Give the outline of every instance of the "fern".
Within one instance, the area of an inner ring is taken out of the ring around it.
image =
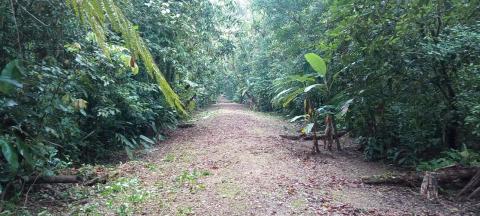
[[[126,18],[121,9],[117,6],[113,0],[66,0],[68,5],[71,7],[82,23],[88,24],[96,36],[96,41],[105,54],[105,55],[109,56],[110,54],[107,43],[106,33],[106,23],[108,22],[113,30],[121,35],[125,42],[126,47],[128,47],[134,57],[137,57],[143,61],[148,74],[156,81],[168,104],[185,116],[186,112],[182,103],[179,97],[171,87],[154,61],[152,56],[144,42],[130,21]]]

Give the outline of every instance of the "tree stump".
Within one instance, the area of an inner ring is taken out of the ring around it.
[[[421,192],[420,190],[421,195],[425,197],[427,199],[433,201],[438,199],[438,184],[437,179],[434,172],[426,172],[423,179],[421,186]]]

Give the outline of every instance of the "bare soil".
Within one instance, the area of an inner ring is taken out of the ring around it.
[[[71,214],[88,215],[119,215],[119,207],[121,202],[132,202],[126,214],[135,215],[477,215],[479,207],[477,203],[458,203],[443,199],[436,202],[429,202],[423,199],[415,189],[393,186],[370,186],[362,184],[360,180],[362,176],[385,173],[392,170],[387,166],[380,163],[365,162],[361,153],[347,147],[353,145],[347,140],[341,141],[348,149],[341,152],[323,150],[323,154],[311,155],[311,142],[284,140],[278,135],[294,131],[287,122],[276,116],[251,111],[241,105],[223,101],[196,115],[195,127],[177,130],[172,133],[170,138],[142,157],[140,161],[126,163],[113,168],[121,173],[122,178],[137,179],[134,192],[122,191],[106,196],[105,186],[95,186],[86,200],[50,209],[52,214],[67,215]],[[131,198],[132,194],[147,194],[137,202]],[[84,210],[89,206],[95,206],[95,210],[90,211]],[[121,193],[130,193],[127,200]]]

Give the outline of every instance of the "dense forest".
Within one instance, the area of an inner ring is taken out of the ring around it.
[[[2,46],[0,61],[3,67],[2,78],[1,139],[4,165],[2,177],[11,177],[3,181],[13,180],[15,176],[36,173],[48,174],[58,168],[104,159],[117,150],[124,149],[130,154],[134,149],[146,147],[164,138],[161,131],[176,126],[178,120],[197,107],[205,106],[215,100],[220,91],[218,71],[223,71],[225,58],[232,52],[232,42],[218,29],[230,22],[228,15],[223,13],[222,7],[233,7],[229,4],[215,7],[208,1],[197,1],[190,3],[180,1],[166,2],[123,1],[118,3],[110,0],[100,1],[6,1],[2,2],[1,38]]]
[[[256,12],[252,23],[246,27],[248,37],[241,37],[235,55],[235,71],[227,92],[233,96],[248,95],[255,103],[255,107],[262,111],[279,110],[293,116],[303,114],[305,98],[316,112],[311,122],[319,122],[323,115],[332,115],[336,117],[338,127],[351,131],[352,136],[358,138],[367,159],[388,159],[400,165],[414,166],[422,159],[429,159],[439,155],[443,150],[479,149],[478,94],[479,50],[479,1],[268,1],[252,1]],[[326,61],[327,69],[318,75],[310,68],[304,57],[305,53],[317,53]]]
[[[48,183],[70,171],[98,164],[110,164],[119,158],[134,160],[169,141],[172,132],[192,127],[203,119],[196,115],[217,102],[218,98],[242,104],[252,111],[267,113],[285,118],[293,128],[288,136],[279,131],[280,143],[308,139],[309,153],[320,158],[324,153],[343,155],[350,152],[359,153],[363,161],[388,164],[397,169],[414,173],[437,172],[439,184],[443,187],[442,171],[448,170],[448,179],[463,179],[456,189],[457,197],[471,200],[480,195],[480,171],[474,176],[480,164],[480,0],[279,0],[121,0],[2,0],[0,4],[0,187],[1,210],[12,215],[28,198],[31,186],[39,179]],[[180,216],[194,213],[183,209]],[[118,215],[135,215],[139,212],[132,212]],[[184,138],[196,139],[185,133]],[[450,193],[443,193],[448,197],[455,197]]]

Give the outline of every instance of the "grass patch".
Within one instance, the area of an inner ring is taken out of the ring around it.
[[[180,216],[184,216],[193,215],[194,213],[193,208],[191,207],[179,207],[177,210],[177,214],[175,215]]]
[[[211,174],[210,172],[206,171],[200,171],[194,170],[192,171],[184,171],[178,176],[175,179],[177,186],[181,187],[181,186],[189,188],[190,192],[192,193],[196,193],[196,192],[201,190],[205,190],[205,185],[199,182],[200,177],[210,176]]]
[[[94,204],[88,204],[77,208],[72,214],[75,215],[104,215],[102,209],[110,211],[115,213],[115,215],[123,216],[130,215],[134,215],[139,205],[143,203],[151,197],[152,192],[143,187],[142,186],[137,178],[128,178],[122,177],[110,182],[105,185],[97,185],[96,192],[102,198],[103,202],[97,202]]]
[[[225,198],[233,199],[238,196],[242,193],[242,189],[236,184],[232,182],[221,182],[223,183],[218,186],[218,191],[221,196]]]
[[[158,165],[154,163],[147,163],[143,165],[145,166],[144,167],[148,169],[150,171],[154,171],[158,170]]]
[[[165,162],[174,162],[176,158],[174,154],[169,153],[167,154],[166,154],[163,160]]]

